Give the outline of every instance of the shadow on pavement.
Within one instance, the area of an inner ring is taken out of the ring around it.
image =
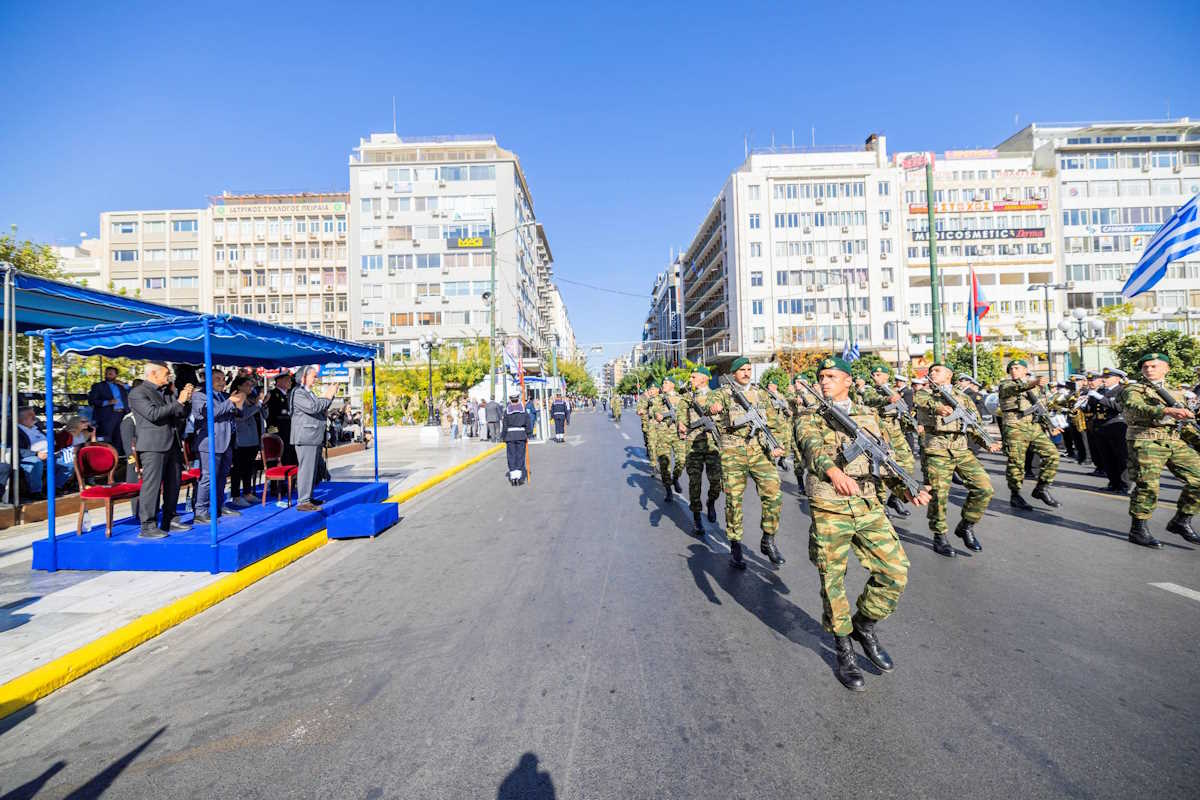
[[[18,627],[26,623],[31,619],[31,615],[16,612],[40,599],[41,595],[34,595],[17,600],[0,607],[0,632],[4,632]]]
[[[40,775],[0,797],[0,800],[15,800],[35,797],[49,780],[66,766],[66,762],[61,760],[53,764]]]
[[[538,769],[539,760],[537,755],[531,752],[526,752],[520,758],[516,767],[504,778],[497,791],[496,800],[555,800],[557,796],[553,782],[549,773]]]
[[[65,796],[66,800],[86,800],[102,796],[125,769],[129,767],[146,748],[166,730],[166,726],[162,726],[137,746],[115,761],[103,770]],[[67,765],[65,761],[58,761],[36,778],[0,797],[0,800],[15,800],[35,797],[47,781]]]

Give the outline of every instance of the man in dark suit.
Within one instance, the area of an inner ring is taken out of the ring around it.
[[[93,411],[93,421],[97,435],[101,440],[111,443],[121,455],[126,455],[119,433],[119,426],[129,407],[128,389],[117,380],[117,368],[109,366],[105,370],[105,380],[93,384],[88,395],[88,402]]]
[[[266,402],[268,427],[275,427],[281,440],[284,444],[284,448],[281,463],[289,465],[297,464],[296,452],[291,443],[291,420],[288,397],[293,387],[292,373],[285,371],[275,377],[275,385],[269,394]]]
[[[300,383],[290,392],[291,432],[291,443],[295,446],[298,462],[297,480],[298,490],[298,511],[317,511],[321,502],[313,502],[312,491],[318,473],[321,449],[325,442],[327,414],[337,388],[336,384],[326,385],[319,399],[310,389],[316,382],[317,366],[302,367],[297,374]]]
[[[142,462],[142,485],[138,502],[138,515],[141,525],[140,537],[157,539],[167,536],[167,530],[185,530],[189,527],[173,520],[178,504],[182,458],[179,424],[187,415],[194,388],[189,382],[176,397],[170,382],[170,370],[165,362],[148,362],[145,368],[145,381],[130,392],[128,400],[134,416],[136,446]],[[163,510],[161,522],[155,526],[161,489]]]
[[[233,428],[246,399],[244,394],[237,392],[227,395],[225,391],[226,375],[219,370],[213,370],[208,377],[212,381],[213,413],[213,440],[215,455],[215,463],[209,460],[206,393],[198,389],[191,395],[191,408],[193,428],[195,433],[195,450],[200,459],[202,472],[197,486],[194,504],[195,510],[195,523],[206,523],[210,522],[210,481],[215,481],[217,503],[216,516],[240,516],[240,512],[224,507],[225,486],[232,464]]]

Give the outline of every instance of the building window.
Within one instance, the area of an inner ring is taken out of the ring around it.
[[[112,252],[113,262],[134,262],[138,261],[138,250],[114,250]]]
[[[165,277],[154,277],[150,278],[145,278],[143,282],[144,288],[150,290],[159,290],[164,289],[166,285],[166,281]]]
[[[194,219],[187,219],[185,220],[174,220],[172,223],[172,230],[176,233],[194,233],[198,231],[198,220]]]
[[[199,288],[199,276],[172,276],[170,279],[170,285],[172,289],[193,288]],[[216,288],[222,288],[220,285]]]
[[[762,257],[762,246],[761,242],[751,242],[750,245],[750,257]]]
[[[752,330],[752,339],[755,344],[765,342],[765,327],[754,327]]]
[[[143,223],[143,232],[147,235],[156,234],[160,235],[166,233],[166,221],[151,221]]]
[[[121,222],[112,222],[112,235],[135,234],[137,230],[137,221],[123,221]]]
[[[763,315],[763,300],[752,300],[752,315]]]
[[[761,215],[757,213],[750,213],[749,216],[749,228],[754,229],[759,229],[761,226]]]
[[[760,200],[761,194],[761,186],[756,184],[747,186],[747,196],[748,200],[755,201]]]
[[[763,273],[760,271],[752,271],[750,274],[750,286],[763,286]]]
[[[383,255],[365,255],[361,257],[361,265],[363,270],[370,271],[378,271],[383,269]]]

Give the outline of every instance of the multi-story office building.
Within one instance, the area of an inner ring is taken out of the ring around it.
[[[551,276],[552,258],[544,229],[536,222],[531,194],[517,156],[488,136],[405,138],[388,133],[363,138],[350,159],[350,223],[349,244],[351,296],[362,300],[351,304],[351,338],[375,344],[385,359],[420,356],[419,337],[430,333],[449,343],[487,339],[490,331],[490,273],[494,249],[496,328],[504,341],[517,340],[523,357],[548,354],[554,331]]]
[[[88,238],[87,234],[82,234],[80,244],[69,246],[52,246],[51,250],[57,258],[57,264],[64,280],[86,287],[103,290],[106,285],[104,277],[104,260],[102,256],[102,243],[100,239]]]
[[[603,383],[605,388],[610,390],[615,389],[628,370],[628,359],[624,356],[618,356],[618,357],[608,361],[603,366]]]
[[[563,299],[557,286],[551,284],[550,291],[550,297],[552,325],[552,336],[557,348],[558,358],[575,361],[581,358],[574,331]]]
[[[348,251],[347,193],[307,193],[276,195],[233,195],[226,193],[212,198],[206,214],[208,221],[201,284],[204,310],[233,314],[345,339],[350,335],[350,285]]]
[[[207,214],[202,209],[104,212],[100,216],[101,287],[115,292],[195,311],[203,310],[206,296],[201,293],[202,254]]]
[[[1053,284],[1061,280],[1061,245],[1055,205],[1055,181],[1050,171],[1034,169],[1030,153],[970,150],[934,154],[934,203],[943,343],[965,342],[971,270],[990,308],[979,324],[983,344],[1007,343],[1044,353],[1046,310],[1046,292],[1026,290],[1033,284]],[[906,170],[903,183],[906,331],[888,322],[883,332],[893,351],[889,360],[911,356],[918,361],[933,350],[931,279],[929,269],[930,243],[925,169]],[[1051,290],[1048,309],[1055,324],[1061,315],[1062,299],[1058,290]],[[898,153],[895,163],[900,167],[907,157]]]
[[[799,148],[789,147],[754,150],[729,177],[682,257],[683,312],[689,359],[722,362],[740,354],[762,362],[779,350],[824,348],[840,350],[851,336],[861,349],[882,349],[889,344],[884,327],[903,315],[898,279],[904,264],[899,246],[900,198],[898,171],[888,163],[884,136],[870,136],[864,146]]]
[[[1062,239],[1065,279],[1073,283],[1066,296],[1067,309],[1093,310],[1122,303],[1121,289],[1151,236],[1179,206],[1200,192],[1200,123],[1184,118],[1172,121],[1132,122],[1103,122],[1080,124],[1032,124],[998,145],[1000,152],[1031,152],[1034,168],[1056,172],[1061,206]],[[1167,274],[1154,288],[1134,298],[1132,321],[1146,327],[1194,328],[1200,306],[1200,253],[1170,264]]]
[[[647,360],[665,359],[669,362],[678,361],[682,358],[682,318],[679,312],[681,305],[680,290],[681,258],[673,258],[668,268],[657,274],[651,293],[650,309],[643,327],[643,340],[646,344],[645,355]]]

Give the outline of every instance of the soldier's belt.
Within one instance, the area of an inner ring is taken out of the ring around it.
[[[1135,426],[1128,426],[1127,431],[1127,440],[1166,440],[1179,438],[1179,432],[1177,427],[1173,426],[1155,426],[1151,427]]]

